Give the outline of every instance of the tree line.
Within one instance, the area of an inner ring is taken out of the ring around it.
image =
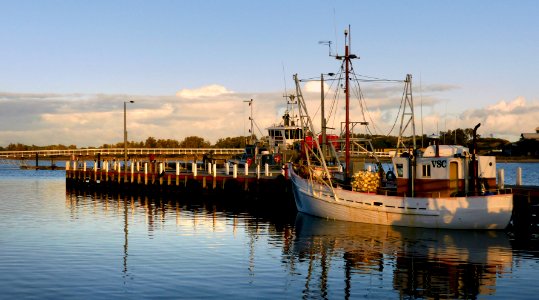
[[[127,148],[244,148],[250,136],[242,136],[221,138],[213,145],[204,138],[196,136],[189,136],[180,141],[172,139],[157,139],[154,137],[149,137],[143,141],[128,141]],[[477,134],[477,151],[483,154],[494,153],[509,156],[534,156],[539,157],[539,141],[521,139],[516,142],[512,142],[502,139],[489,137],[484,138]],[[455,130],[440,131],[438,137],[439,144],[453,144],[462,145],[472,149],[473,132],[472,128],[463,129],[459,128]],[[47,150],[60,150],[77,149],[77,145],[52,145],[46,146],[26,145],[19,143],[12,143],[5,147],[0,147],[0,151],[24,151]],[[398,138],[394,136],[376,135],[369,135],[359,134],[354,137],[366,137],[372,139],[372,144],[375,149],[391,148],[395,148]],[[416,142],[418,147],[425,147],[432,143],[433,139],[426,135],[421,136],[416,136]],[[115,144],[104,144],[98,147],[88,147],[91,148],[124,148],[124,142],[120,142]],[[411,138],[408,137],[405,143],[411,145]]]
[[[244,136],[221,138],[213,145],[208,141],[201,137],[195,136],[189,136],[180,141],[172,139],[157,139],[154,137],[149,137],[143,141],[127,141],[127,148],[244,148],[249,137],[250,136]],[[18,143],[11,143],[6,147],[0,147],[0,151],[25,151],[48,150],[61,150],[78,149],[76,145],[71,145],[67,146],[62,144],[45,146],[29,145]],[[120,142],[115,144],[104,144],[98,147],[87,147],[92,149],[115,148],[124,148],[124,142]]]

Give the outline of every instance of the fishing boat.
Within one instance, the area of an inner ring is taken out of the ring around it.
[[[245,153],[229,160],[230,163],[241,165],[259,165],[263,166],[267,164],[271,167],[280,169],[286,161],[293,159],[298,150],[294,148],[297,143],[302,141],[304,137],[304,129],[300,125],[297,106],[299,101],[295,100],[295,95],[286,95],[287,101],[287,105],[280,122],[273,124],[267,128],[267,136],[263,136],[259,141],[254,134],[253,100],[247,101],[251,109],[251,114],[249,118],[251,124],[249,140],[246,142]]]
[[[495,157],[476,155],[476,147],[469,148],[458,145],[441,145],[435,142],[422,151],[416,145],[411,85],[412,75],[406,75],[403,97],[401,124],[396,154],[391,160],[391,168],[387,173],[377,160],[378,171],[355,170],[350,154],[351,139],[350,134],[349,103],[349,73],[351,60],[357,56],[349,53],[349,31],[345,31],[345,55],[337,57],[342,60],[345,73],[346,117],[345,123],[343,152],[345,160],[338,169],[330,166],[317,138],[311,147],[303,143],[303,160],[288,166],[288,174],[292,181],[295,201],[298,211],[323,218],[375,224],[415,227],[457,229],[505,229],[509,223],[512,215],[513,199],[510,190],[496,189],[496,164]],[[313,124],[308,114],[296,76],[296,85],[301,111],[311,132],[315,132]],[[404,133],[410,124],[412,128],[413,146],[399,153],[399,145],[404,145]],[[474,129],[473,144],[475,146],[478,124]],[[362,149],[373,150],[368,145]]]
[[[272,125],[267,128],[268,134],[268,142],[273,151],[277,153],[293,149],[295,143],[302,140],[304,136],[304,130],[300,125],[296,111],[297,101],[294,95],[288,95],[287,106],[280,122]]]

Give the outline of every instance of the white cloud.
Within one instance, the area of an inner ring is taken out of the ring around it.
[[[303,90],[307,93],[315,93],[320,94],[321,90],[321,86],[320,81],[307,81],[303,87]],[[324,91],[327,92],[330,90],[330,89],[329,85],[325,82],[324,83]]]
[[[477,123],[481,123],[480,131],[483,136],[491,136],[507,139],[511,141],[518,140],[521,133],[532,132],[539,124],[539,120],[537,117],[539,114],[539,101],[532,101],[528,103],[523,97],[516,97],[513,101],[507,102],[503,100],[495,104],[482,109],[467,110],[462,115],[462,121],[472,127]]]
[[[68,145],[74,144],[80,147],[114,144],[123,141],[123,102],[127,99],[132,99],[136,102],[128,105],[127,124],[129,140],[142,141],[151,136],[157,138],[182,140],[188,136],[200,136],[214,143],[220,138],[248,135],[250,107],[244,101],[254,98],[253,113],[256,135],[266,134],[265,128],[280,121],[287,102],[281,92],[242,94],[232,92],[220,85],[218,89],[206,88],[187,90],[188,97],[158,96],[71,94],[26,94],[6,93],[0,94],[0,146],[6,146],[10,143],[19,143],[41,145],[61,144]],[[484,107],[446,116],[434,110],[424,110],[423,122],[425,134],[457,128],[473,128],[478,122],[483,123],[478,132],[483,136],[493,136],[516,141],[522,132],[532,132],[538,126],[539,102],[518,97],[511,101],[501,101]],[[362,112],[356,99],[352,100],[351,121],[363,121],[363,114],[371,126],[371,132],[387,134],[399,116],[400,90],[393,87],[397,95],[392,95],[380,88],[375,91],[376,98],[367,98],[368,111]],[[308,110],[318,131],[320,122],[320,99],[316,87],[319,83],[312,86],[314,93],[305,93]],[[332,133],[338,133],[344,116],[343,100],[334,103],[327,98],[326,114],[330,112],[333,105],[334,117],[328,117],[328,126],[337,128]],[[418,105],[416,103],[416,133],[421,134],[421,122]],[[441,101],[434,91],[428,97],[430,104]],[[396,135],[400,125],[398,121],[391,134]],[[365,129],[361,127],[355,131],[363,133]],[[364,91],[365,95],[372,95],[371,91]],[[195,101],[189,96],[200,97]]]
[[[227,90],[224,86],[213,84],[194,89],[183,89],[177,92],[176,95],[178,97],[191,99],[195,98],[206,97],[212,97],[227,94],[233,93],[233,91]]]

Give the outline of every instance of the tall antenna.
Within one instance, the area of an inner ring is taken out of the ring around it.
[[[329,51],[329,56],[332,56],[332,52],[331,49],[332,51],[331,47],[332,41],[319,41],[318,44],[327,45],[328,45]]]
[[[282,61],[283,80],[284,83],[285,95],[289,94],[287,92],[286,78],[285,71],[284,63]]]
[[[250,135],[249,144],[253,145],[254,143],[254,137],[253,124],[254,120],[252,116],[253,114],[253,99],[249,99],[251,100],[245,100],[242,102],[248,103],[248,104],[250,108],[250,118],[249,116],[250,124],[250,131],[249,129]]]

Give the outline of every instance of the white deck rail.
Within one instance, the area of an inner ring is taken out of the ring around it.
[[[0,151],[0,158],[31,158],[36,156],[36,152],[41,157],[45,157],[88,156],[95,156],[99,154],[103,156],[118,155],[124,155],[124,148],[103,148],[101,149],[78,149],[56,150],[39,150],[17,151]],[[154,155],[203,155],[211,151],[215,155],[228,155],[243,154],[246,150],[242,148],[127,148],[127,154],[131,156],[141,156],[153,154]]]

